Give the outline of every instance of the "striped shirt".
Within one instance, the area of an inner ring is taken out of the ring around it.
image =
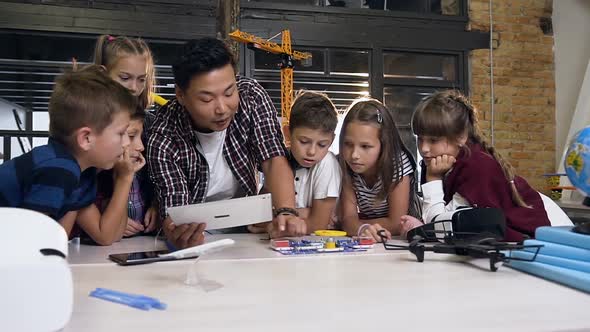
[[[206,158],[199,150],[199,141],[189,114],[177,100],[172,100],[158,110],[150,130],[147,146],[147,159],[151,178],[160,204],[160,214],[164,219],[167,215],[166,209],[170,207],[204,202],[209,184],[209,168]],[[241,189],[248,195],[255,195],[257,191],[256,170],[262,170],[262,162],[271,158],[286,155],[286,150],[276,110],[267,92],[253,79],[238,76],[237,83],[240,100],[238,109],[227,130],[223,150],[223,154],[234,176],[238,181]]]
[[[382,200],[378,200],[377,197],[383,186],[381,179],[376,182],[373,187],[368,187],[368,186],[362,176],[353,172],[351,174],[354,192],[356,196],[359,219],[371,219],[387,217],[389,213],[389,208],[388,197]],[[413,173],[415,167],[407,153],[402,151],[402,177]]]
[[[44,213],[58,221],[69,211],[75,211],[87,206],[94,202],[96,194],[96,169],[92,167],[82,172],[77,161],[64,145],[50,138],[47,145],[37,147],[25,154],[6,162],[0,166],[0,207],[19,207]]]

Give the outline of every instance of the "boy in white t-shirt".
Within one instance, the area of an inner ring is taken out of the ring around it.
[[[331,101],[325,94],[309,91],[302,91],[296,97],[293,103],[289,120],[290,151],[286,155],[294,175],[296,209],[300,218],[305,220],[308,234],[318,230],[334,228],[331,216],[340,193],[342,174],[336,157],[329,149],[335,137],[335,129],[338,121],[336,108]],[[260,233],[267,231],[267,223],[248,226],[249,232]],[[271,233],[271,237],[279,237],[282,235]]]
[[[309,91],[299,93],[293,103],[289,120],[290,152],[288,156],[289,163],[294,172],[296,207],[300,217],[306,221],[308,233],[317,230],[331,228],[331,214],[336,204],[337,199],[340,193],[342,175],[337,159],[332,152],[328,150],[335,136],[334,132],[338,121],[335,106],[325,94]]]

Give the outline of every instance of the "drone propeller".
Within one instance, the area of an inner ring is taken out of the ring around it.
[[[476,244],[485,245],[495,245],[503,243],[498,241],[494,238],[488,237],[484,238],[482,238],[475,242]]]

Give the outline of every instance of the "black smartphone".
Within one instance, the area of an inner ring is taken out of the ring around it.
[[[169,250],[161,250],[157,251],[152,251],[138,252],[128,253],[110,254],[109,259],[115,262],[120,265],[135,265],[151,263],[160,261],[164,261],[177,260],[177,258],[171,257],[160,257],[159,254],[166,254],[170,252]]]

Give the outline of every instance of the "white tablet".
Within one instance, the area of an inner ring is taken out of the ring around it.
[[[261,195],[244,197],[218,201],[172,207],[168,208],[167,211],[175,225],[179,225],[188,223],[203,222],[207,223],[206,230],[213,230],[248,225],[272,220],[272,207],[271,194],[263,194]]]

